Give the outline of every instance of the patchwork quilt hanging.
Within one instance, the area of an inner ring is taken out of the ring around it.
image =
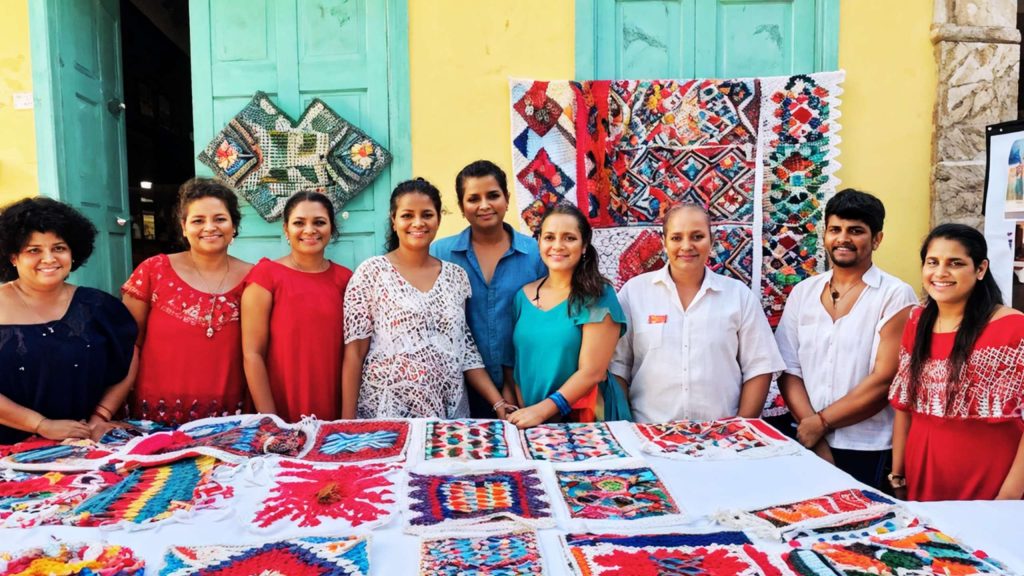
[[[39,437],[33,437],[16,444],[0,446],[0,467],[14,470],[37,471],[79,471],[96,470],[109,461],[112,455],[111,450],[91,440],[85,439],[68,439],[61,441],[50,440]]]
[[[684,460],[698,459],[703,460],[770,457],[798,453],[802,450],[800,445],[786,437],[762,420],[735,417],[710,421],[694,421],[684,420],[665,423],[634,423],[633,427],[641,438],[641,449],[647,453],[663,457]]]
[[[982,551],[972,549],[952,537],[933,528],[918,527],[893,533],[874,536],[862,540],[835,542],[819,542],[808,548],[801,548],[788,552],[784,557],[790,568],[799,576],[824,576],[869,574],[883,576],[924,575],[1010,575],[1014,573]]]
[[[497,531],[524,527],[547,528],[555,526],[551,510],[538,470],[533,468],[478,471],[447,474],[432,474],[408,473],[408,526],[406,531],[413,534],[454,528],[463,529],[469,527],[480,530]]]
[[[79,472],[51,472],[43,474],[15,473],[5,470],[0,486],[0,528],[28,528],[39,525],[59,524],[63,516],[69,513],[88,498],[102,490],[117,483],[122,477],[112,472],[99,471]]]
[[[470,460],[510,458],[510,444],[507,437],[509,424],[502,420],[490,420],[460,419],[458,420],[431,420],[424,423],[424,460],[449,459]]]
[[[81,575],[124,576],[141,575],[145,573],[143,560],[136,557],[130,548],[123,546],[98,543],[86,544],[71,544],[55,541],[42,548],[35,548],[15,553],[0,553],[0,574],[7,576],[40,576],[44,575],[61,576]]]
[[[750,511],[731,511],[718,513],[715,518],[721,524],[740,529],[771,539],[784,541],[799,540],[818,540],[823,537],[836,539],[861,533],[879,533],[902,529],[915,525],[919,521],[894,500],[872,490],[848,489],[809,499]]]
[[[279,219],[289,197],[300,191],[312,190],[324,193],[331,200],[336,211],[370,184],[391,161],[391,154],[382,146],[335,112],[320,99],[313,99],[296,123],[274,104],[267,94],[258,91],[249,104],[224,127],[198,156],[198,160],[209,167],[217,177],[234,186],[267,222]]]
[[[409,420],[338,420],[318,423],[315,438],[310,449],[300,456],[302,460],[321,463],[351,463],[390,462],[404,460],[410,433]]]
[[[531,459],[544,460],[552,462],[571,462],[630,457],[629,453],[625,451],[606,423],[602,422],[593,423],[565,423],[543,424],[521,431],[525,450]]]
[[[243,576],[257,575],[304,576],[308,575],[327,576],[366,576],[370,575],[369,536],[338,536],[334,537],[307,537],[250,545],[175,546],[168,549],[164,557],[164,567],[159,571],[160,576]]]
[[[683,512],[656,473],[639,459],[631,459],[601,468],[586,468],[563,465],[555,470],[559,489],[570,518],[579,521],[588,528],[632,528],[677,524],[684,522]]]
[[[434,537],[421,540],[419,576],[541,576],[545,574],[538,544],[537,533],[531,530],[492,535],[465,535]]]
[[[679,533],[622,535],[614,534],[569,534],[560,538],[571,570],[577,576],[690,575],[725,576],[780,576],[786,573],[771,561],[769,555],[757,549],[742,532],[719,532],[702,534],[683,534]]]

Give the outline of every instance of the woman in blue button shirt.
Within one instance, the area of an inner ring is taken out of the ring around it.
[[[512,305],[515,294],[522,286],[543,276],[547,272],[540,258],[536,242],[531,238],[515,231],[503,221],[509,202],[506,175],[498,166],[488,160],[478,160],[464,167],[456,177],[455,185],[460,209],[470,225],[460,233],[434,242],[430,251],[433,256],[456,264],[463,268],[469,277],[472,293],[467,305],[467,320],[490,377],[502,392],[506,400],[513,403],[512,391],[504,389],[502,365],[512,348]],[[472,389],[468,387],[471,416],[481,418],[494,417],[494,408]]]

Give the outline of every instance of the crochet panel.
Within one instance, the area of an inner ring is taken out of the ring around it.
[[[425,576],[543,576],[544,572],[536,531],[517,531],[509,533],[490,535],[440,537],[421,540],[419,575]]]
[[[244,545],[232,546],[225,545],[209,546],[177,546],[169,548],[165,554],[160,576],[247,576],[269,574],[284,576],[314,575],[321,576],[366,576],[370,575],[369,537],[363,536],[305,537],[248,546]]]
[[[68,514],[88,498],[102,490],[117,483],[121,478],[113,472],[97,471],[74,473],[52,472],[38,475],[34,474],[4,471],[0,483],[0,528],[28,528],[40,525],[59,524],[63,516]]]
[[[526,452],[533,460],[544,460],[552,462],[572,462],[613,458],[622,458],[630,456],[623,448],[606,423],[567,423],[543,424],[521,431]]]
[[[639,465],[588,469],[556,469],[557,483],[570,517],[582,521],[587,527],[637,527],[676,524],[683,522],[683,513],[656,473],[649,467]],[[635,460],[629,463],[640,463]]]
[[[506,458],[510,457],[509,445],[506,435],[507,423],[501,420],[484,420],[462,419],[460,420],[432,420],[425,423],[424,460],[431,460],[448,458],[462,460],[476,460]]]
[[[663,457],[684,460],[703,460],[770,457],[800,453],[801,449],[799,445],[781,434],[762,420],[737,417],[710,421],[683,420],[664,423],[634,423],[633,427],[641,439],[641,448],[644,452]]]
[[[300,456],[302,460],[321,463],[348,463],[391,462],[405,459],[405,454],[410,435],[410,423],[404,420],[341,420],[318,423],[316,435],[311,448]]]
[[[16,444],[0,446],[0,468],[15,470],[34,471],[80,471],[97,470],[112,458],[113,452],[106,447],[88,439],[68,439],[61,441],[50,440],[39,437],[33,437]]]
[[[14,554],[8,553],[0,553],[0,562],[3,566],[2,573],[11,576],[58,575],[62,576],[81,575],[124,576],[141,575],[145,573],[143,559],[137,558],[130,548],[123,546],[98,543],[84,544],[71,544],[55,541],[42,548],[34,548]]]

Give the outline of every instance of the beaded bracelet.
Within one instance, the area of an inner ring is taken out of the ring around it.
[[[548,399],[552,400],[556,405],[562,417],[567,416],[571,411],[571,406],[564,396],[559,392],[557,391],[548,396]]]
[[[517,406],[506,401],[503,399],[496,402],[492,407],[492,411],[497,412],[501,408],[505,408],[509,412],[518,410]]]

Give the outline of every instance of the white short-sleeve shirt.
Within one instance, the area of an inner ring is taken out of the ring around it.
[[[741,282],[707,270],[701,287],[687,309],[682,308],[675,285],[666,268],[640,275],[625,283],[617,296],[627,318],[627,331],[619,340],[610,368],[612,373],[628,381],[634,418],[640,422],[662,422],[680,419],[709,420],[737,415],[742,383],[758,375],[781,371],[785,368],[762,308],[751,290]]]
[[[788,298],[776,335],[779,349],[786,363],[786,372],[803,379],[811,404],[815,411],[822,410],[847,394],[873,370],[882,327],[896,315],[919,301],[908,284],[873,265],[863,276],[865,287],[849,313],[834,322],[821,302],[821,294],[832,276],[831,271],[808,278],[795,286]],[[891,448],[893,417],[892,409],[887,407],[879,413],[857,424],[838,429],[828,435],[827,441],[832,448],[870,451],[883,450]]]

